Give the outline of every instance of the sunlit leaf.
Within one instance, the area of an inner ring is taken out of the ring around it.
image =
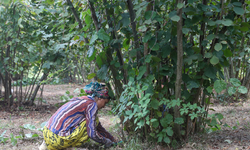
[[[221,43],[216,43],[214,48],[215,48],[216,51],[219,51],[223,48],[222,47]]]
[[[238,92],[244,94],[245,94],[249,91],[248,90],[245,86],[242,86],[238,87]]]
[[[87,77],[89,80],[95,77],[97,75],[94,73],[92,73],[87,76]]]
[[[219,58],[215,56],[214,56],[210,59],[210,63],[214,65],[218,64],[219,62]]]
[[[236,78],[230,78],[229,80],[232,85],[236,87],[239,87],[241,84],[240,80],[239,80]]]
[[[180,19],[181,18],[177,15],[175,15],[169,19],[173,20],[172,21],[178,22]]]

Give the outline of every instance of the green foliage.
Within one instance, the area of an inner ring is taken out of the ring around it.
[[[4,135],[6,133],[6,129],[0,136],[0,143],[4,143],[5,144],[8,139],[9,141],[9,138],[5,138]]]
[[[1,54],[0,73],[4,74],[7,70],[11,74],[23,72],[27,74],[34,69],[33,73],[38,76],[40,72],[48,75],[49,79],[59,76],[67,77],[78,72],[88,81],[95,78],[112,84],[118,102],[115,111],[124,118],[123,122],[127,131],[131,133],[139,133],[143,138],[167,144],[174,143],[175,133],[173,129],[175,123],[181,125],[183,129],[182,133],[186,135],[188,118],[197,124],[197,128],[202,124],[207,124],[215,129],[219,128],[220,115],[211,116],[207,115],[210,102],[209,98],[214,96],[213,89],[217,94],[226,89],[228,84],[224,80],[228,73],[231,85],[226,92],[238,96],[247,93],[246,85],[241,84],[238,79],[248,79],[249,67],[249,28],[246,18],[249,18],[249,5],[238,2],[223,2],[223,12],[219,1],[207,1],[203,4],[195,0],[190,0],[185,3],[176,4],[171,1],[158,0],[153,4],[147,1],[133,1],[132,6],[128,6],[126,2],[122,1],[105,2],[97,0],[93,3],[94,10],[90,10],[86,1],[70,1],[74,7],[66,1],[42,1],[28,6],[24,5],[4,5],[0,10],[2,14],[0,18],[1,43],[0,47],[4,50]],[[182,40],[183,54],[178,56],[177,49],[179,40],[177,36],[177,24],[182,18]],[[183,58],[182,79],[176,79],[177,58]],[[66,102],[74,96],[67,91],[62,99]],[[175,90],[181,91],[180,99],[175,98]],[[181,80],[181,89],[176,89],[177,80]],[[10,45],[10,56],[4,51]],[[174,118],[175,111],[180,112],[180,117]],[[177,13],[177,9],[182,9],[181,18]],[[28,85],[32,81],[28,78],[24,77]],[[19,11],[13,16],[14,9]],[[129,12],[129,7],[136,13]],[[13,69],[14,64],[19,67]],[[11,40],[6,39],[8,35]],[[229,71],[224,73],[224,69]],[[206,123],[206,119],[211,120]],[[73,13],[72,8],[76,9]],[[34,80],[33,84],[38,83]],[[180,108],[176,110],[172,108]]]
[[[246,94],[248,90],[247,89],[245,86],[241,86],[241,82],[237,79],[235,78],[231,78],[230,81],[230,83],[233,85],[228,88],[228,93],[230,96],[234,94],[238,95],[239,93],[244,94]]]
[[[73,91],[73,95],[72,93],[71,95],[69,91],[66,91],[64,95],[59,98],[63,101],[63,104],[67,102],[74,97],[78,97],[85,96],[87,95],[85,91],[83,89],[79,89],[77,88]]]

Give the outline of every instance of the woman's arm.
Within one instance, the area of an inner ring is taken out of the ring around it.
[[[110,139],[111,141],[116,142],[115,138],[107,131],[106,130],[101,124],[100,120],[97,126],[97,132],[103,136]]]
[[[88,136],[95,141],[99,143],[103,144],[108,147],[114,143],[108,138],[104,136],[100,133],[98,133],[96,122],[96,118],[98,107],[97,109],[97,105],[94,101],[93,103],[91,103],[87,106],[86,111],[86,124]]]

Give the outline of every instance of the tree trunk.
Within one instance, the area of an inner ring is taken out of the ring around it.
[[[109,66],[111,71],[115,86],[115,89],[117,98],[119,98],[121,93],[122,93],[123,89],[122,90],[122,85],[119,79],[118,81],[116,78],[118,75],[117,69],[116,69],[114,65],[111,65],[112,60],[113,62],[112,52],[110,48],[107,48],[106,57],[107,55],[107,60],[108,64],[110,64],[110,66]],[[88,1],[90,6],[90,9],[93,21],[94,21],[96,28],[97,33],[99,30],[99,23],[96,16],[95,10],[93,6],[93,2],[92,4],[90,1]]]
[[[182,9],[177,8],[177,14],[180,18],[180,19],[177,23],[177,70],[176,75],[175,92],[175,99],[181,99],[181,92],[182,74],[183,56],[183,41],[182,24]],[[177,138],[177,139],[181,139],[180,125],[176,123],[175,122],[174,128],[174,132]],[[179,106],[175,106],[174,111],[174,118],[179,118],[180,116]],[[182,0],[178,0],[176,4],[184,2]]]
[[[47,79],[47,77],[49,73],[48,71],[48,73],[44,73],[40,80],[39,81],[39,82],[36,87],[33,93],[29,102],[29,106],[32,106],[34,103],[34,99],[35,101],[36,96],[41,85],[41,82]]]
[[[137,65],[139,69],[140,66],[141,52],[140,53],[139,46],[139,40],[138,35],[136,29],[135,12],[134,14],[133,4],[131,0],[127,0],[128,7],[129,11],[131,24],[132,28],[133,35],[134,37],[135,48],[137,49]]]

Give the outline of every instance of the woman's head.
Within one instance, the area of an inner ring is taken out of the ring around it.
[[[109,102],[110,97],[108,93],[109,93],[109,91],[107,87],[103,84],[101,84],[97,82],[91,82],[91,83],[85,86],[84,89],[86,93],[92,95],[94,97],[99,109],[103,108],[106,104],[107,103]]]

